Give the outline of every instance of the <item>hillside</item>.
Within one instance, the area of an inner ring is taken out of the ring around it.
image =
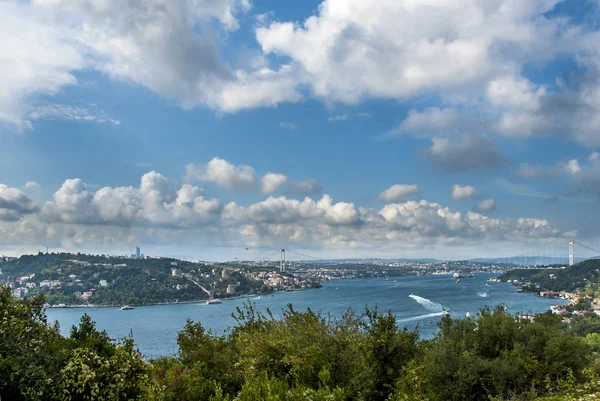
[[[552,266],[548,269],[513,269],[499,276],[499,280],[517,280],[524,285],[524,289],[527,289],[539,291],[543,290],[572,292],[576,289],[585,287],[588,282],[598,279],[600,270],[600,259],[593,259],[577,263],[570,267],[563,269],[558,268],[558,266]]]
[[[0,282],[9,283],[17,296],[28,297],[44,293],[49,304],[86,305],[113,305],[132,304],[137,305],[201,300],[209,298],[199,285],[209,288],[214,284],[216,297],[228,297],[227,290],[228,285],[233,284],[237,294],[258,292],[267,290],[260,281],[249,279],[234,269],[230,269],[223,275],[224,266],[213,267],[207,264],[190,262],[167,258],[127,258],[65,253],[57,253],[34,255],[26,255],[14,260],[0,264]]]

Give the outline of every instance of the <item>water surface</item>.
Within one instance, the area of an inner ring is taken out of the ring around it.
[[[308,308],[337,318],[350,308],[363,312],[365,305],[376,306],[383,311],[391,310],[396,316],[400,325],[414,329],[417,325],[422,338],[431,338],[437,330],[437,322],[445,309],[452,317],[463,318],[467,312],[474,314],[484,306],[506,305],[511,313],[536,313],[545,311],[553,304],[562,301],[540,298],[528,293],[518,293],[513,285],[505,283],[487,283],[488,275],[481,274],[469,279],[462,279],[458,284],[449,275],[330,281],[323,284],[323,288],[294,292],[279,293],[274,296],[250,297],[260,311],[265,311],[268,307],[278,318],[287,304],[292,304],[297,311]],[[117,308],[83,308],[49,309],[47,314],[50,321],[59,320],[63,334],[68,335],[71,326],[78,322],[83,313],[89,314],[99,329],[106,330],[113,338],[120,338],[132,332],[140,351],[149,358],[165,355],[174,355],[177,351],[176,337],[188,318],[202,323],[205,327],[219,334],[236,323],[231,314],[248,299],[225,300],[219,305],[193,304],[182,304],[139,307],[125,312]]]

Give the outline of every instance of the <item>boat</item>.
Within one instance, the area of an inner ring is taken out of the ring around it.
[[[457,279],[464,278],[473,278],[476,276],[472,273],[464,274],[454,273],[453,276],[453,278]]]
[[[218,299],[212,299],[207,301],[207,305],[221,304],[222,302]]]
[[[127,305],[125,305],[121,307],[120,310],[133,310],[134,308],[134,307]]]
[[[276,295],[272,294],[269,296],[273,297]]]

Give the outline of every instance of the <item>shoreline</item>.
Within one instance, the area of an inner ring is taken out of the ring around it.
[[[271,295],[289,293],[322,288],[320,287],[313,287],[311,288],[307,288],[290,291],[277,291],[266,294],[247,294],[223,298],[216,298],[222,302],[233,300],[246,298],[249,300],[253,300],[249,297],[271,297]],[[93,305],[95,304],[85,305],[72,304],[62,306],[50,305],[44,308],[49,309],[74,309],[119,308],[125,305],[120,304],[108,305]],[[128,304],[128,305],[136,308],[140,307],[161,306],[171,305],[188,304],[207,303],[209,299],[202,299],[198,300],[191,300],[176,302],[149,303],[145,304]]]

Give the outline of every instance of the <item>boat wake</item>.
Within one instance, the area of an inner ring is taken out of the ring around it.
[[[421,305],[426,309],[431,312],[441,313],[446,310],[445,309],[442,305],[434,302],[428,299],[412,294],[409,295],[410,299],[411,298]]]
[[[408,318],[402,319],[397,320],[398,323],[404,323],[412,321],[423,320],[429,319],[434,317],[438,317],[442,316],[446,314],[446,312],[442,311],[443,312],[438,312],[427,314],[412,317]]]
[[[488,296],[489,295],[485,292],[478,292],[477,295],[481,297],[487,298]]]

